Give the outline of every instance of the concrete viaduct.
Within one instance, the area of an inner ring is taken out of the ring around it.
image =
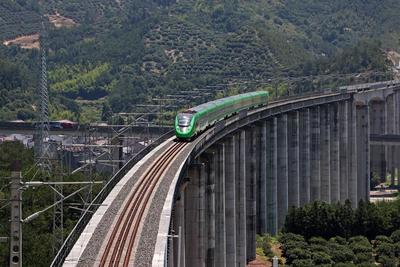
[[[378,175],[384,180],[389,173],[394,186],[400,167],[400,148],[392,141],[400,136],[400,85],[393,82],[380,84],[373,89],[369,86],[351,87],[327,94],[304,97],[271,103],[266,107],[241,113],[212,127],[188,145],[176,159],[170,171],[166,192],[162,199],[163,207],[151,204],[149,213],[157,213],[157,221],[143,222],[142,231],[146,236],[141,238],[136,247],[137,258],[146,257],[139,253],[144,240],[151,240],[153,252],[145,265],[160,266],[245,266],[247,262],[255,258],[256,248],[255,238],[257,233],[269,233],[275,235],[283,225],[289,207],[303,205],[315,200],[321,200],[330,203],[343,202],[348,198],[355,207],[360,199],[369,199],[369,184],[371,173]],[[80,236],[66,262],[71,266],[81,261],[84,253],[73,253],[77,246],[82,250],[83,244]],[[96,227],[90,225],[80,232],[81,236],[96,236]],[[146,231],[146,227],[153,227],[154,231]]]

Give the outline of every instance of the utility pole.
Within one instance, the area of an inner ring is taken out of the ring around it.
[[[10,267],[22,267],[22,231],[21,226],[22,202],[21,191],[22,177],[20,169],[20,162],[14,162],[11,175],[11,195],[10,199],[11,205],[11,217],[10,240]]]
[[[10,238],[4,237],[0,237],[0,242],[10,241],[10,267],[22,267],[22,255],[23,251],[22,242],[22,223],[28,223],[50,209],[63,203],[63,201],[68,199],[76,195],[94,184],[101,184],[101,181],[77,182],[46,182],[40,181],[22,182],[22,174],[20,170],[20,163],[17,161],[12,164],[11,183],[11,193],[10,197],[11,215]],[[44,209],[34,213],[24,219],[22,217],[22,193],[23,189],[32,186],[36,187],[44,185],[50,186],[55,191],[56,186],[65,185],[84,185],[80,188],[67,196],[61,196],[61,200],[49,206]]]

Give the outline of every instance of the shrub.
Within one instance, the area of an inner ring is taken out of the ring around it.
[[[348,244],[346,239],[340,236],[335,236],[337,237],[333,237],[329,239],[329,242],[331,243],[335,242],[333,243],[337,243],[341,245],[346,245]]]
[[[362,253],[372,253],[372,247],[362,243],[354,243],[350,245],[350,247],[355,254]]]
[[[326,246],[328,243],[324,238],[320,237],[313,237],[311,238],[310,238],[308,242],[311,244],[322,246]]]
[[[314,262],[310,259],[297,259],[293,261],[291,265],[293,267],[306,267],[315,266]]]
[[[279,242],[283,243],[283,244],[287,242],[288,241],[305,241],[304,237],[300,235],[291,233],[284,233],[279,236]]]
[[[381,256],[394,257],[395,255],[395,246],[393,244],[389,243],[380,243],[376,248],[376,252],[379,256],[380,258]]]
[[[257,247],[256,250],[256,254],[262,256],[266,256],[264,253],[263,249],[261,247]]]
[[[312,259],[316,265],[331,264],[332,264],[332,261],[331,256],[326,253],[322,252],[313,252],[312,255]]]
[[[396,257],[400,257],[400,242],[398,242],[394,244],[394,250]]]
[[[352,263],[337,263],[336,262],[335,267],[356,267],[356,265]]]
[[[262,251],[264,255],[269,257],[273,257],[274,254],[272,252],[270,242],[271,242],[271,238],[269,235],[265,234],[261,236],[257,235],[256,239],[257,247],[257,248],[261,248]]]
[[[285,256],[287,265],[288,264],[290,264],[296,260],[305,259],[310,259],[311,257],[311,253],[307,250],[299,248],[293,248],[295,249],[287,250]]]
[[[370,243],[366,237],[361,236],[358,236],[350,238],[350,242],[349,246],[354,253],[356,254],[363,253],[367,253],[371,254],[372,252],[372,247]]]
[[[330,254],[330,250],[328,246],[324,245],[311,244],[310,246],[309,244],[309,250],[315,252],[323,252],[327,254]]]
[[[288,242],[282,245],[283,254],[286,255],[288,251],[292,250],[296,248],[302,249],[305,250],[308,248],[308,244],[306,242],[302,241],[295,241],[289,242],[288,240]]]
[[[390,237],[394,243],[400,242],[400,229],[395,231],[391,234],[391,235]]]
[[[380,256],[378,260],[378,262],[382,264],[385,267],[397,267],[399,263],[397,259],[393,257],[384,256]]]
[[[376,237],[374,243],[374,247],[376,247],[381,244],[384,243],[393,243],[392,239],[386,236],[380,235]]]
[[[17,119],[24,120],[24,121],[27,120],[31,120],[35,118],[35,112],[31,110],[25,109],[19,109],[17,113]]]
[[[362,252],[360,253],[355,254],[355,258],[354,263],[360,264],[363,263],[371,263],[372,261],[372,253]]]
[[[355,266],[360,267],[378,267],[373,263],[366,262],[358,264]]]
[[[330,248],[329,254],[332,258],[332,260],[336,263],[343,263],[350,262],[354,261],[355,257],[355,255],[352,250],[348,249],[348,247],[334,243],[329,245],[329,250]]]
[[[358,235],[360,236],[355,236],[350,238],[349,241],[349,243],[363,243],[367,244],[366,243],[370,244],[368,239],[364,236],[362,236]]]

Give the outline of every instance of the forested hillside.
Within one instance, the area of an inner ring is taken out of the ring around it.
[[[373,71],[384,71],[388,69],[384,51],[397,50],[400,33],[396,14],[400,9],[394,0],[323,1],[312,0],[302,1],[289,0],[249,1],[229,0],[182,0],[178,2],[165,0],[128,0],[112,1],[104,0],[70,1],[5,0],[0,3],[0,39],[5,42],[22,35],[37,33],[40,29],[40,12],[45,13],[47,22],[49,54],[48,64],[52,118],[66,118],[83,121],[99,120],[102,109],[110,107],[114,112],[133,111],[135,103],[149,101],[152,97],[235,80],[265,80],[281,77]],[[0,101],[5,104],[0,106],[0,119],[33,119],[35,107],[33,100],[38,81],[39,52],[34,49],[22,49],[17,45],[0,46],[0,54],[7,69],[18,68],[18,73],[10,72],[11,78],[22,81],[11,88],[6,82],[0,81]],[[305,89],[300,85],[298,90]]]

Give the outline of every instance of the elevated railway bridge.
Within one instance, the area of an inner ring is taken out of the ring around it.
[[[245,266],[247,262],[255,258],[256,248],[255,238],[257,233],[276,233],[282,226],[289,206],[300,206],[315,200],[320,200],[332,203],[349,199],[355,207],[360,199],[369,199],[369,180],[372,172],[384,179],[389,174],[392,178],[392,184],[396,182],[395,175],[400,169],[400,148],[394,143],[400,137],[400,83],[392,81],[348,87],[324,94],[294,98],[270,103],[266,106],[238,114],[218,123],[204,132],[191,142],[180,142],[169,132],[130,160],[108,183],[90,206],[66,240],[63,247],[53,262],[52,266]]]

